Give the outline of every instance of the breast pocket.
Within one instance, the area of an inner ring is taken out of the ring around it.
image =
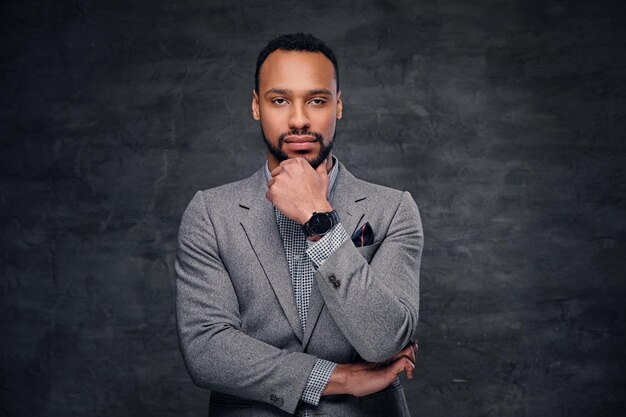
[[[381,243],[381,241],[373,243],[373,244],[361,247],[357,247],[357,249],[367,262],[369,263],[379,247]]]

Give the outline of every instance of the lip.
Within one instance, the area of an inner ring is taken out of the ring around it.
[[[284,142],[287,143],[306,143],[315,142],[315,138],[313,136],[305,135],[300,136],[298,135],[290,135],[286,137],[285,136]]]
[[[287,137],[284,143],[284,147],[286,151],[296,152],[300,153],[313,151],[317,146],[317,142],[313,138],[303,137],[294,137],[287,141]]]

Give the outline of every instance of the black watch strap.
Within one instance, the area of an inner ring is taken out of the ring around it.
[[[329,232],[334,226],[340,222],[340,220],[336,210],[333,210],[329,212],[319,212],[321,213],[314,212],[310,219],[304,224],[302,226],[303,231],[306,237],[317,236],[323,236]]]

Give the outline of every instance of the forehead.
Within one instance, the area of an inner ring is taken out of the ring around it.
[[[278,50],[271,53],[264,62],[259,73],[259,90],[262,93],[272,88],[282,88],[294,90],[307,90],[319,88],[325,88],[335,92],[336,90],[336,83],[333,63],[326,56],[319,52],[293,51],[288,51]]]

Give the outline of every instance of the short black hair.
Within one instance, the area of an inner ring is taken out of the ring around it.
[[[259,93],[259,78],[260,68],[270,54],[276,50],[291,51],[296,51],[319,52],[326,56],[332,63],[334,67],[335,77],[338,92],[339,90],[339,76],[337,60],[332,50],[324,42],[310,34],[300,33],[294,33],[292,34],[283,34],[270,41],[260,53],[257,60],[255,75],[255,91]]]

